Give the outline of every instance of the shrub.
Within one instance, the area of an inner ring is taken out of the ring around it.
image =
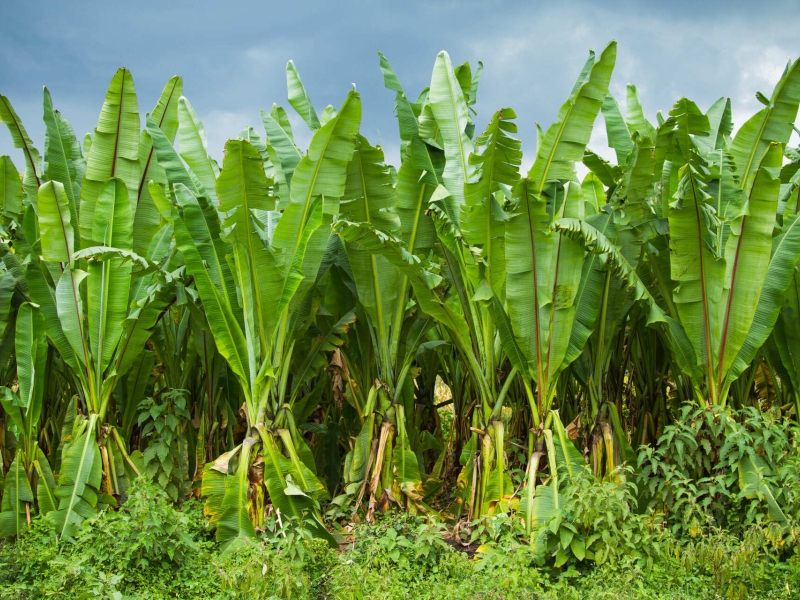
[[[628,478],[632,471],[630,467],[626,470],[619,469],[603,480],[586,471],[577,470],[566,486],[559,491],[559,501],[564,508],[537,532],[536,548],[554,558],[554,567],[591,561],[599,565],[608,562],[612,564],[634,561],[649,568],[657,558],[663,555],[669,536],[664,530],[660,515],[651,511],[641,514],[637,513],[637,486]]]
[[[639,450],[637,480],[642,508],[664,510],[671,530],[675,535],[697,537],[704,528],[730,528],[734,531],[742,531],[754,523],[765,523],[771,520],[787,525],[797,513],[800,484],[800,460],[797,447],[797,429],[753,408],[746,408],[738,412],[719,407],[703,409],[685,405],[679,420],[665,428],[655,447],[644,446]]]

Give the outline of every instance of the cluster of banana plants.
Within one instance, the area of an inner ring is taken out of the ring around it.
[[[175,501],[193,495],[204,498],[206,515],[222,544],[256,536],[271,513],[282,524],[294,520],[336,545],[325,519],[349,520],[395,509],[440,516],[450,522],[518,510],[530,532],[557,509],[559,485],[581,469],[608,478],[680,416],[680,405],[754,407],[800,417],[800,206],[800,149],[789,146],[800,102],[800,62],[789,63],[771,96],[756,94],[764,107],[733,132],[730,99],[720,98],[706,112],[684,97],[654,124],[647,120],[635,86],[628,85],[624,114],[609,88],[617,52],[614,42],[588,60],[551,127],[537,130],[536,156],[526,174],[513,108],[499,108],[482,128],[475,108],[483,64],[454,66],[445,51],[436,57],[430,87],[410,97],[384,55],[378,55],[386,89],[394,93],[401,159],[396,169],[360,131],[362,104],[354,88],[339,106],[316,111],[291,60],[287,66],[288,103],[311,133],[308,149],[298,148],[287,111],[275,104],[225,145],[221,167],[209,152],[204,129],[177,76],[169,80],[151,112],[141,115],[132,75],[123,67],[112,77],[95,130],[80,140],[44,88],[45,140],[40,155],[7,97],[0,95],[0,116],[25,162],[22,174],[7,156],[0,157],[0,414],[1,536],[17,536],[37,513],[47,517],[62,537],[71,538],[86,518],[124,502],[132,478],[157,480]],[[612,161],[586,147],[602,120]],[[435,391],[445,385],[451,394],[445,401]]]

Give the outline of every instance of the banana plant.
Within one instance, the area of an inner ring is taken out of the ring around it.
[[[234,451],[239,461],[235,469],[225,455],[206,467],[203,485],[204,494],[211,497],[208,506],[217,524],[217,538],[223,542],[253,535],[264,519],[264,486],[274,507],[289,517],[307,519],[310,527],[334,544],[322,525],[317,502],[328,493],[315,474],[313,459],[293,419],[290,397],[290,369],[305,295],[312,287],[330,237],[330,222],[344,193],[347,164],[352,156],[361,116],[360,98],[352,91],[339,110],[326,111],[324,125],[318,122],[310,103],[299,110],[317,127],[306,155],[297,164],[291,177],[288,203],[281,213],[264,168],[263,158],[258,149],[245,140],[229,140],[215,191],[224,219],[222,223],[201,179],[187,176],[193,172],[171,160],[170,149],[157,142],[158,159],[164,167],[177,203],[172,215],[176,239],[205,310],[218,349],[237,378],[244,393],[248,436]],[[296,71],[291,63],[287,69],[291,103],[296,104]],[[256,459],[264,467],[257,476],[250,467]]]
[[[3,299],[0,309],[4,317],[3,325],[13,320],[14,311],[23,302],[31,299],[28,283],[25,277],[25,264],[35,258],[34,249],[39,236],[37,210],[39,185],[47,180],[59,181],[67,187],[72,196],[79,192],[86,165],[77,139],[68,121],[53,106],[49,91],[44,87],[43,96],[43,114],[46,127],[44,163],[8,98],[0,95],[0,120],[6,124],[15,147],[21,149],[25,160],[25,172],[20,182],[20,176],[9,157],[2,157],[3,202],[2,217],[2,257],[5,269]],[[7,358],[13,343],[4,343],[3,358]],[[12,276],[15,283],[11,289]],[[4,327],[5,333],[12,333]],[[6,335],[9,341],[13,336]]]
[[[647,313],[637,309],[631,300],[627,280],[613,276],[614,266],[597,253],[590,253],[584,262],[579,293],[579,305],[598,303],[596,321],[583,353],[571,370],[585,385],[589,408],[582,415],[586,427],[585,442],[596,475],[611,461],[611,472],[621,461],[636,462],[623,425],[622,388],[625,373],[631,363],[630,344],[625,348],[625,340],[634,339],[639,327],[645,325]],[[601,107],[609,145],[615,152],[617,165],[610,165],[589,150],[585,151],[584,162],[591,172],[582,183],[587,222],[618,247],[630,267],[638,269],[643,243],[649,243],[656,219],[651,204],[656,191],[653,185],[653,129],[644,118],[635,87],[628,84],[627,121],[612,95],[608,93]],[[603,458],[607,445],[608,430],[614,431],[614,456]],[[633,317],[628,323],[628,314],[632,310]],[[630,328],[626,335],[626,322]]]
[[[516,368],[505,365],[493,316],[484,300],[493,293],[502,301],[506,293],[506,251],[504,234],[509,217],[504,209],[511,188],[518,180],[522,155],[520,142],[511,135],[517,132],[514,110],[507,108],[497,111],[483,134],[473,141],[471,137],[472,123],[469,109],[474,93],[459,76],[459,69],[452,69],[447,53],[440,53],[435,66],[428,101],[431,113],[440,132],[445,156],[445,163],[441,178],[443,185],[431,196],[431,207],[437,234],[437,253],[444,276],[450,285],[449,302],[463,314],[469,334],[469,345],[456,343],[461,353],[475,356],[468,360],[478,403],[472,414],[472,430],[460,457],[464,481],[459,498],[453,506],[453,518],[457,519],[464,507],[469,507],[469,514],[479,514],[506,509],[512,492],[504,457],[504,428],[507,424],[500,418],[508,388],[516,376]],[[426,123],[423,117],[421,121],[421,133]]]
[[[387,88],[396,91],[396,108],[404,150],[404,159],[398,177],[397,193],[404,212],[400,241],[408,252],[424,255],[432,250],[441,254],[458,294],[453,302],[462,303],[464,314],[469,314],[470,309],[482,312],[471,319],[469,336],[460,338],[459,348],[472,355],[471,370],[483,401],[482,410],[495,404],[490,388],[494,387],[494,377],[487,377],[495,365],[494,330],[490,323],[475,327],[476,321],[487,316],[472,299],[479,284],[478,262],[486,262],[490,278],[502,287],[503,271],[502,245],[496,243],[498,229],[502,233],[503,209],[495,197],[503,185],[513,183],[521,156],[519,142],[506,134],[517,130],[511,120],[516,115],[509,109],[497,114],[476,149],[471,137],[474,128],[469,110],[477,80],[465,75],[469,72],[466,65],[453,70],[448,54],[440,52],[434,68],[431,86],[421,102],[411,105],[387,60],[381,54],[381,66]],[[414,284],[404,271],[401,275],[401,301],[396,307],[392,334],[396,342],[406,304],[405,295]],[[462,206],[477,250],[485,249],[485,257],[474,257],[460,230]],[[348,219],[359,218],[367,231],[379,229],[381,233],[396,237],[399,232],[397,228],[378,227],[357,215],[344,215]],[[430,221],[420,219],[426,200],[435,211],[436,244],[429,242],[433,233]],[[485,236],[480,232],[484,220],[493,228]],[[353,225],[343,225],[345,240],[349,234],[345,230],[356,231]],[[483,359],[478,359],[472,354],[477,346]],[[386,260],[379,255],[371,258],[374,262]],[[440,180],[448,184],[454,191],[439,185]],[[444,154],[444,168],[436,167]],[[397,345],[392,343],[391,353],[395,354]],[[417,234],[421,225],[424,238]],[[502,498],[502,486],[497,501]]]
[[[798,285],[798,266],[795,265],[791,281],[783,299],[783,303],[775,326],[763,349],[771,370],[779,374],[779,386],[786,391],[785,397],[789,405],[794,404],[795,418],[800,420],[800,372],[797,365],[800,354],[800,332],[797,327],[800,322],[800,289]],[[798,210],[798,190],[800,190],[800,171],[796,169],[800,156],[795,152],[787,152],[787,156],[793,161],[783,167],[781,171],[782,190],[781,195],[782,230],[786,230],[797,218]],[[780,236],[773,241],[773,253],[780,240]]]
[[[472,350],[468,325],[462,314],[454,307],[452,302],[446,302],[443,297],[446,289],[445,279],[438,273],[439,265],[428,260],[409,253],[400,239],[388,235],[376,229],[370,223],[356,223],[340,220],[335,223],[335,227],[341,238],[348,244],[358,244],[374,255],[385,257],[390,263],[400,270],[407,279],[414,292],[414,298],[423,313],[436,320],[445,328],[454,344],[463,349],[470,364],[470,374],[480,373],[480,368]],[[374,427],[374,422],[365,423],[360,435],[354,443],[352,463],[345,463],[345,481],[353,483],[364,480],[369,469],[368,460],[372,438],[370,434]],[[376,403],[377,388],[373,386],[363,405],[362,414],[373,420]],[[354,464],[358,468],[353,472]]]
[[[414,381],[417,370],[413,365],[419,346],[428,340],[433,322],[419,315],[413,307],[409,310],[410,286],[407,276],[387,259],[343,238],[344,247],[361,309],[366,318],[364,323],[357,322],[351,337],[366,328],[365,344],[352,347],[363,355],[365,346],[371,346],[375,354],[374,364],[362,364],[346,347],[342,352],[352,371],[357,371],[356,384],[371,391],[359,414],[362,425],[355,446],[346,459],[352,464],[345,474],[346,493],[335,501],[340,505],[347,498],[362,497],[369,488],[369,518],[376,507],[386,511],[391,500],[402,499],[405,506],[413,510],[430,510],[425,503],[439,487],[437,479],[420,468],[422,455],[431,442],[420,430],[423,421],[430,418],[432,409],[416,402]],[[425,209],[438,183],[431,156],[438,152],[421,141],[414,109],[387,59],[380,55],[385,85],[396,92],[396,107],[403,146],[403,160],[394,185],[380,149],[371,146],[363,136],[357,136],[355,155],[348,168],[348,177],[339,218],[356,223],[362,223],[401,240],[409,252],[431,253],[435,238],[433,224]],[[376,381],[376,387],[370,389],[371,381]],[[370,414],[372,409],[378,410],[377,416]]]
[[[376,354],[374,364],[359,365],[358,356],[345,347],[342,352],[352,370],[359,372],[354,381],[365,383],[380,381],[376,389],[378,417],[376,422],[366,410],[361,412],[362,429],[372,456],[360,457],[350,472],[355,478],[347,477],[348,487],[354,494],[369,482],[371,508],[377,504],[387,510],[390,497],[401,498],[407,506],[426,510],[424,503],[439,485],[417,465],[430,442],[419,429],[431,416],[432,408],[417,401],[414,382],[418,369],[413,365],[420,346],[431,342],[433,322],[419,314],[413,305],[409,308],[409,284],[406,276],[383,256],[371,254],[368,250],[344,238],[344,244],[360,305],[366,318],[364,323],[356,322],[353,334],[365,344],[353,345],[355,352],[370,344]],[[382,153],[359,137],[356,153],[349,169],[346,197],[342,205],[342,218],[363,223],[404,240],[405,246],[423,252],[431,250],[433,226],[425,212],[428,183],[420,181],[421,171],[415,167],[412,146],[408,146],[398,176],[398,184],[393,188],[388,170],[382,164]],[[416,152],[427,152],[417,138]],[[372,463],[372,471],[368,473],[363,458]],[[358,336],[365,327],[368,335]]]
[[[17,370],[17,392],[7,387],[0,388],[0,402],[6,415],[10,418],[17,440],[17,451],[6,478],[0,515],[0,537],[15,536],[21,532],[25,524],[29,524],[33,510],[35,492],[38,502],[39,512],[45,514],[55,509],[56,501],[54,496],[55,482],[48,460],[38,443],[39,424],[44,406],[44,393],[48,356],[48,350],[43,317],[38,307],[27,302],[19,307],[16,320],[15,339]]]
[[[593,327],[598,308],[596,292],[580,284],[584,260],[584,249],[580,242],[550,230],[551,222],[561,219],[585,219],[585,204],[582,187],[575,179],[575,161],[581,159],[595,119],[605,98],[616,56],[616,46],[612,43],[603,52],[598,60],[591,56],[569,98],[559,111],[559,119],[542,138],[536,159],[527,176],[514,187],[515,209],[505,231],[507,274],[506,299],[508,328],[500,337],[510,359],[522,376],[530,403],[534,428],[544,427],[543,416],[548,414],[562,373],[582,352]],[[494,299],[498,318],[503,313],[501,301]],[[590,293],[578,296],[579,290]]]
[[[672,199],[661,203],[668,217],[670,246],[670,275],[676,286],[667,293],[679,327],[672,348],[680,368],[692,383],[696,399],[702,405],[726,404],[731,384],[746,370],[774,326],[784,294],[790,283],[798,252],[795,219],[787,219],[774,241],[773,234],[780,192],[780,171],[784,145],[788,140],[800,101],[800,62],[789,66],[765,108],[745,123],[729,145],[718,134],[719,125],[700,112],[690,100],[679,100],[659,129],[655,160],[663,165],[661,178]]]
[[[93,417],[92,425],[106,429],[89,434],[100,444],[104,495],[122,494],[127,486],[126,468],[138,471],[129,459],[125,443],[108,420],[113,391],[119,378],[125,375],[143,351],[154,325],[174,296],[174,275],[162,269],[168,259],[170,232],[162,228],[150,240],[145,257],[133,252],[134,215],[141,202],[141,180],[155,169],[149,138],[140,139],[137,102],[131,72],[121,68],[111,81],[88,157],[82,183],[72,177],[80,168],[65,158],[69,145],[56,139],[66,128],[49,127],[46,146],[50,179],[38,189],[37,207],[41,257],[34,253],[25,270],[31,298],[41,307],[48,338],[72,372],[83,411]],[[167,85],[153,113],[164,125],[175,121],[178,100],[172,96],[181,80],[175,77]],[[51,115],[49,97],[45,92],[45,116]],[[140,170],[139,154],[148,157]],[[65,523],[73,523],[76,515],[68,514]],[[54,171],[60,157],[63,168]],[[105,442],[113,438],[113,446]]]

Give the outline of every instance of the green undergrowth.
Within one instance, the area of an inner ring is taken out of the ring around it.
[[[231,598],[453,599],[558,598],[796,598],[800,592],[800,563],[794,538],[770,534],[769,528],[753,526],[737,534],[710,528],[681,544],[669,535],[630,534],[623,536],[650,546],[647,552],[611,554],[601,565],[572,557],[556,569],[550,527],[532,545],[526,542],[516,518],[498,515],[454,532],[443,525],[405,514],[389,514],[374,524],[358,524],[336,551],[294,523],[272,519],[257,543],[247,541],[220,548],[207,528],[198,502],[187,502],[177,510],[160,488],[138,481],[121,511],[103,513],[86,522],[73,542],[59,542],[47,520],[37,517],[18,541],[0,544],[0,599],[97,598],[120,600],[146,598],[218,599]],[[580,504],[572,503],[575,524],[581,522]],[[646,529],[641,520],[630,519],[628,528]],[[591,531],[604,536],[602,524]],[[559,524],[557,539],[564,542]]]

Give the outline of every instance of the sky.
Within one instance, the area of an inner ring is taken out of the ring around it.
[[[133,73],[142,119],[154,106],[165,83],[174,73],[184,77],[184,92],[205,125],[211,154],[220,160],[225,141],[249,124],[261,131],[259,112],[277,102],[289,110],[299,146],[305,147],[311,135],[287,104],[285,63],[292,58],[319,114],[328,103],[338,107],[354,83],[363,98],[362,134],[383,147],[389,163],[399,163],[399,142],[393,110],[394,93],[384,88],[376,51],[385,53],[412,100],[429,82],[437,52],[447,49],[454,63],[483,61],[485,67],[478,94],[476,126],[481,131],[498,108],[512,107],[516,113],[527,167],[534,161],[536,122],[545,128],[555,119],[591,49],[599,54],[610,40],[618,41],[618,57],[610,89],[624,107],[626,83],[635,83],[648,116],[654,122],[657,109],[667,113],[676,100],[687,95],[704,110],[720,96],[730,96],[736,126],[761,107],[754,95],[758,90],[769,96],[788,60],[800,56],[800,0],[739,1],[558,1],[540,2],[405,0],[401,2],[227,0],[223,2],[170,0],[90,1],[3,0],[0,4],[0,93],[10,99],[38,149],[43,151],[42,86],[48,86],[56,108],[70,121],[80,138],[95,127],[107,86],[117,67],[126,66]],[[19,171],[24,168],[21,151],[14,148],[6,128],[0,129],[0,154],[10,154]],[[600,120],[589,146],[610,157]]]

